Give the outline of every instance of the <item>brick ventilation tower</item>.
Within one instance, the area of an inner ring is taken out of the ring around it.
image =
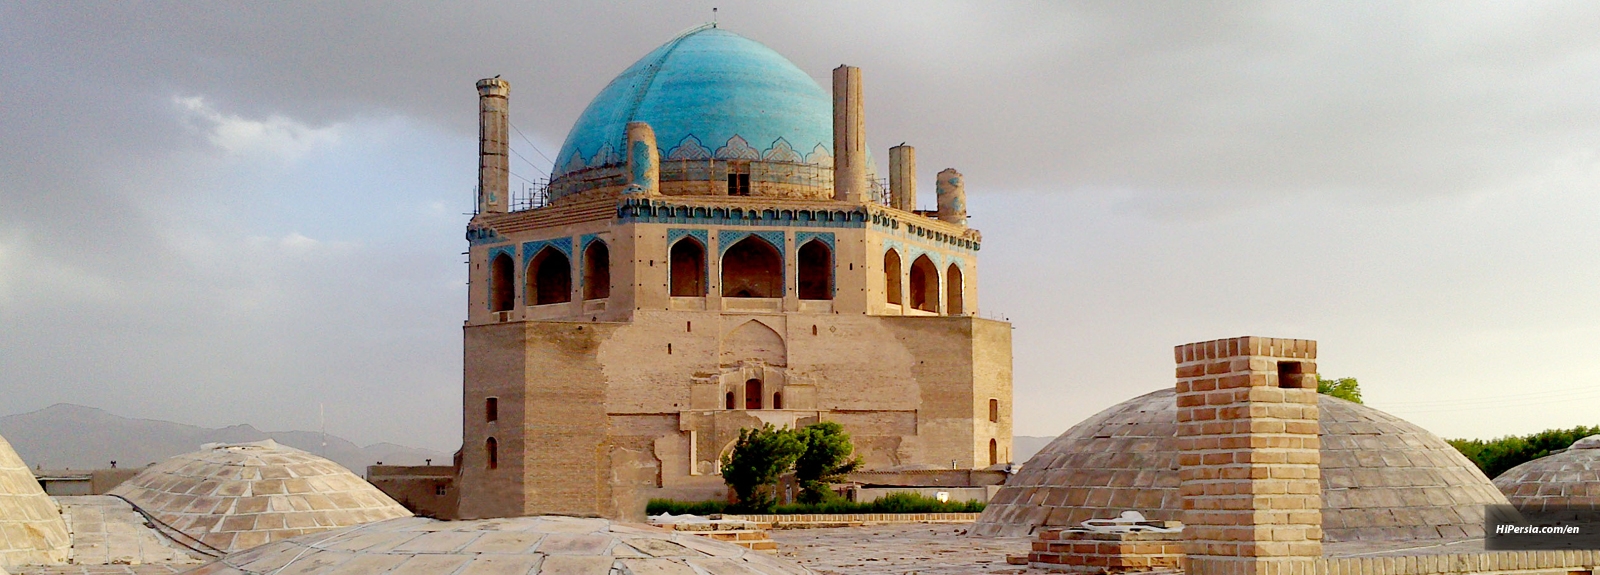
[[[1187,573],[1195,575],[1312,575],[1314,560],[1322,555],[1321,509],[1316,365],[1316,342],[1308,340],[1244,337],[1181,345],[1175,349],[1179,453]]]

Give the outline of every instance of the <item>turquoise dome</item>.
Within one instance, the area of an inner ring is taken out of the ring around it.
[[[638,120],[650,124],[655,133],[663,162],[677,160],[738,159],[831,165],[832,129],[832,98],[813,79],[787,59],[758,42],[710,25],[686,32],[654,50],[620,74],[596,96],[576,122],[556,159],[555,178],[587,168],[622,164],[626,124]]]

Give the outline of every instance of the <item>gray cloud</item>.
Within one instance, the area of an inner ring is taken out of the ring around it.
[[[1595,285],[1595,152],[1600,115],[1600,8],[1584,3],[1495,4],[1059,3],[719,3],[722,25],[773,46],[821,81],[842,61],[866,70],[869,134],[879,150],[904,140],[918,146],[925,178],[954,165],[973,183],[975,225],[985,230],[983,305],[1016,319],[1019,406],[1020,433],[1047,434],[1168,377],[1166,345],[1248,333],[1321,337],[1339,354],[1323,364],[1391,387],[1368,393],[1400,404],[1443,391],[1492,395],[1512,377],[1556,387],[1595,381],[1600,372],[1568,361],[1563,341],[1594,341],[1600,316],[1581,286]],[[209,425],[248,421],[264,428],[315,425],[315,404],[328,404],[340,435],[453,448],[459,399],[460,229],[473,185],[474,79],[499,73],[513,82],[512,120],[550,156],[584,105],[614,74],[675,33],[705,20],[713,3],[541,4],[33,4],[0,2],[0,288],[0,414],[68,401]],[[1523,421],[1463,425],[1446,413],[1430,423],[1453,433],[1497,433],[1536,424]]]

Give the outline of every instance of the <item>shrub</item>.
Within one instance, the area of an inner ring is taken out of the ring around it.
[[[900,492],[890,494],[872,502],[858,503],[837,499],[821,503],[807,504],[777,505],[770,512],[777,514],[852,514],[877,513],[975,513],[983,511],[986,505],[983,501],[955,502],[941,502],[934,498],[910,492]],[[652,499],[647,506],[647,514],[656,515],[663,513],[705,515],[733,512],[726,503],[718,501],[688,502],[662,499]]]
[[[847,474],[858,468],[862,462],[859,457],[852,458],[853,448],[850,437],[839,423],[832,422],[821,422],[806,427],[797,432],[806,449],[794,463],[796,480],[801,490],[797,498],[802,503],[816,504],[834,500],[839,497],[830,489],[830,484],[844,481]]]
[[[722,474],[725,482],[734,492],[738,501],[737,507],[740,512],[761,513],[769,512],[776,503],[774,489],[778,478],[789,469],[805,450],[805,446],[796,432],[767,424],[760,428],[743,429],[731,452],[722,458]]]
[[[647,505],[646,511],[647,515],[659,515],[663,513],[668,513],[674,515],[695,515],[704,516],[723,513],[727,511],[728,503],[721,501],[709,501],[689,502],[666,499],[650,499]]]
[[[1333,380],[1323,379],[1319,377],[1317,393],[1347,400],[1356,403],[1363,403],[1360,389],[1356,378],[1342,378]]]
[[[1493,478],[1516,466],[1548,455],[1554,451],[1566,448],[1579,439],[1600,433],[1600,426],[1579,426],[1569,429],[1552,429],[1524,436],[1507,436],[1489,440],[1465,439],[1452,439],[1447,441],[1482,470],[1487,477]]]

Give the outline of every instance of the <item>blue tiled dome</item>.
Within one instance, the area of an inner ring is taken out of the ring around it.
[[[831,98],[813,79],[787,59],[762,44],[718,28],[707,26],[692,30],[655,49],[619,75],[595,97],[572,128],[556,161],[555,178],[584,168],[621,164],[627,122],[644,121],[652,126],[664,161],[709,158],[765,160],[831,165],[832,131]]]

